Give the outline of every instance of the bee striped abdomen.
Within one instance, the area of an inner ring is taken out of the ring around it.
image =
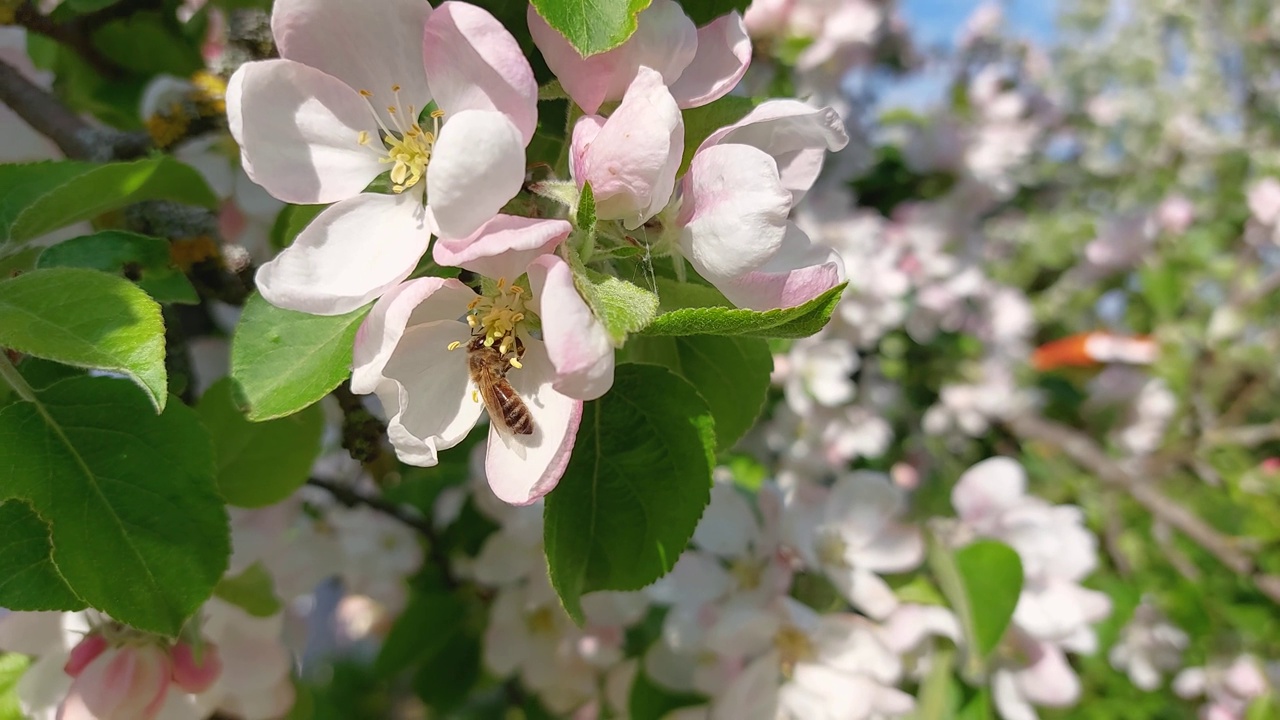
[[[523,401],[506,380],[500,380],[493,386],[498,400],[497,404],[501,411],[503,424],[512,432],[519,435],[525,435],[532,434],[534,427],[532,415]]]

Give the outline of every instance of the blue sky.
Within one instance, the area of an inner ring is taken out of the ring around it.
[[[922,48],[953,44],[964,22],[983,0],[900,0],[899,8],[911,27],[914,40]],[[1003,0],[1006,30],[1016,36],[1024,37],[1040,44],[1052,42],[1057,0]],[[939,69],[918,74],[906,81],[895,83],[882,90],[879,103],[880,108],[907,107],[921,112],[940,100],[948,79],[947,71]]]

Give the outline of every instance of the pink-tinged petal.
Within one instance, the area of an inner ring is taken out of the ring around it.
[[[751,61],[752,47],[742,18],[736,11],[717,19],[697,30],[697,53],[670,89],[681,108],[699,107],[720,98],[732,90],[744,75]]]
[[[1028,701],[1019,686],[1014,672],[1007,669],[998,669],[992,676],[992,692],[999,717],[1003,720],[1039,720],[1039,715]]]
[[[413,105],[416,114],[432,99],[421,57],[423,29],[432,8],[421,0],[380,0],[375,4],[335,0],[278,0],[272,10],[272,32],[281,57],[314,67],[339,79],[355,90],[366,90],[372,93],[372,103],[389,123],[385,108],[391,105]],[[391,89],[400,85],[399,100]]]
[[[77,677],[87,665],[108,649],[108,643],[102,635],[93,634],[87,636],[71,650],[70,654],[64,666],[64,672],[71,677]]]
[[[442,128],[426,173],[428,203],[435,220],[438,234],[446,237],[461,238],[469,236],[497,214],[500,209],[521,190],[525,172],[524,145],[517,127],[503,113],[480,110],[465,110],[447,118]]]
[[[710,720],[776,720],[779,701],[779,681],[781,677],[781,659],[778,650],[772,650],[750,663],[715,701],[710,714]]]
[[[70,691],[57,713],[58,720],[149,720],[155,717],[161,707],[169,684],[171,667],[168,655],[156,646],[126,647],[107,651],[87,665],[73,683]]]
[[[582,402],[568,397],[554,390],[552,384],[556,375],[541,341],[528,339],[522,361],[523,367],[509,371],[507,379],[526,405],[534,421],[534,431],[528,435],[517,435],[498,428],[498,423],[491,419],[486,458],[486,475],[491,488],[499,499],[514,505],[528,505],[551,491],[561,478],[570,458],[582,414]]]
[[[537,85],[530,66],[514,37],[487,11],[470,4],[450,1],[440,5],[426,22],[423,40],[423,61],[435,101],[447,117],[465,110],[497,111],[506,115],[520,132],[524,146],[532,139],[537,123]]]
[[[638,17],[637,31],[620,47],[584,59],[559,32],[551,28],[530,5],[528,12],[529,27],[535,43],[566,92],[586,114],[595,114],[604,102],[621,99],[641,66],[657,69],[668,86],[676,81],[696,55],[698,42],[697,29],[678,4],[670,0],[654,0]]]
[[[587,119],[588,131],[580,133],[575,127],[573,147],[577,154],[575,179],[580,187],[587,181],[591,184],[598,219],[621,220],[626,228],[633,230],[665,207],[671,197],[683,150],[684,130],[680,111],[657,72],[642,66],[618,107],[589,142],[582,142],[594,129],[595,118]]]
[[[257,272],[256,283],[263,297],[277,307],[321,315],[335,315],[349,312],[373,300],[409,276],[426,250],[430,240],[418,199],[410,195],[363,194],[327,208],[301,232],[292,244]]]
[[[573,228],[568,221],[560,219],[541,219],[499,214],[468,237],[460,239],[445,237],[438,238],[433,248],[433,258],[440,265],[461,267],[493,279],[503,278],[513,280],[523,274],[534,259],[551,252],[568,237]]]
[[[1050,643],[1036,643],[1030,665],[1015,675],[1019,689],[1028,700],[1036,705],[1052,707],[1069,707],[1077,702],[1081,691],[1080,680],[1061,649]]]
[[[795,307],[815,298],[844,281],[845,275],[842,258],[831,249],[814,244],[794,223],[788,222],[781,246],[776,254],[758,268],[739,276],[714,282],[719,290],[738,307],[760,310]]]
[[[288,60],[268,60],[243,64],[228,82],[226,100],[229,128],[241,149],[242,166],[247,175],[280,201],[301,204],[329,204],[358,194],[384,170],[377,152],[359,144],[362,131],[377,141],[378,125],[366,102],[353,90],[334,77],[306,65]]]
[[[578,179],[583,177],[586,171],[585,162],[587,148],[602,129],[608,118],[596,115],[586,115],[579,119],[574,125],[571,136],[570,161],[570,175],[580,188],[582,184]]]
[[[757,268],[779,250],[787,230],[791,196],[780,184],[774,162],[767,154],[753,147],[735,144],[710,147],[696,154],[682,185],[682,204],[677,223],[682,226],[680,245],[684,255],[704,277],[714,283],[736,277]]]
[[[1025,497],[1026,476],[1022,466],[1016,461],[1006,457],[994,457],[980,462],[963,473],[952,490],[952,503],[961,520],[969,524],[981,527],[994,522],[998,515],[1020,503]]]
[[[386,292],[373,307],[358,331],[354,343],[353,358],[352,391],[360,395],[375,392],[384,379],[383,370],[390,360],[406,330],[413,326],[448,320],[456,320],[466,313],[470,302],[476,298],[475,292],[457,280],[432,277],[425,277],[401,284]]]
[[[542,321],[542,330],[548,356],[555,373],[554,389],[570,397],[582,400],[593,400],[603,395],[612,385],[615,359],[613,343],[603,325],[583,300],[575,285],[571,269],[563,259],[554,255],[543,255],[528,265],[528,273],[536,311]]]
[[[764,151],[775,159],[782,184],[793,194],[793,203],[798,201],[810,188],[820,172],[826,153],[838,151],[847,145],[848,137],[839,114],[830,107],[816,108],[797,100],[770,100],[759,105],[737,122],[713,133],[700,145],[700,150],[717,144],[734,143],[750,145]]]
[[[439,451],[452,447],[463,440],[479,419],[481,406],[472,393],[465,348],[448,349],[452,343],[466,343],[470,336],[470,329],[466,324],[452,320],[412,325],[405,332],[381,373],[387,378],[378,388],[377,394],[388,414],[388,437],[400,460],[408,464],[428,467],[437,464]]]
[[[217,646],[207,643],[200,649],[199,656],[191,645],[185,642],[179,642],[169,651],[172,662],[172,681],[186,693],[198,694],[207,691],[221,676],[222,664]]]

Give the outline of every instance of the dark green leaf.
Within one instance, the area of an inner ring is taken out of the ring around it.
[[[560,32],[579,53],[585,57],[605,52],[622,44],[634,33],[637,27],[637,14],[648,6],[650,0],[530,0],[539,15],[554,29]]]
[[[224,377],[208,389],[199,401],[197,411],[213,440],[217,461],[217,481],[220,492],[229,504],[249,508],[270,505],[286,498],[305,483],[320,448],[321,435],[324,428],[324,415],[318,406],[312,406],[285,418],[256,423],[247,419],[233,398],[234,380]]]
[[[87,269],[54,268],[34,271],[0,283],[0,346],[71,365],[128,374],[145,390],[158,409],[163,409],[168,398],[166,381],[164,331],[159,305],[136,286],[122,278]]]
[[[38,268],[67,267],[88,268],[121,275],[133,281],[156,300],[162,303],[194,304],[200,302],[197,292],[185,275],[173,264],[169,242],[163,239],[117,230],[108,230],[67,240],[46,249],[40,256],[37,264]]]
[[[448,635],[439,651],[425,659],[414,674],[413,687],[419,698],[437,712],[445,713],[459,706],[467,699],[480,677],[481,648],[478,638],[466,632],[455,632]]]
[[[54,563],[71,590],[89,605],[138,628],[173,636],[210,595],[226,567],[230,550],[227,514],[215,487],[212,444],[194,412],[180,403],[171,403],[160,416],[128,382],[106,377],[79,377],[63,380],[37,393],[37,402],[17,402],[0,410],[0,498],[25,500],[49,524]]]
[[[751,0],[683,0],[681,4],[685,12],[697,26],[701,27],[721,16],[734,11],[744,13]]]
[[[677,336],[702,334],[770,338],[798,338],[810,336],[825,327],[846,285],[842,284],[803,304],[792,308],[760,311],[723,307],[697,307],[675,310],[658,315],[653,322],[640,331],[641,335]]]
[[[707,403],[715,419],[718,452],[726,451],[752,427],[762,408],[767,395],[773,364],[767,342],[758,338],[701,335],[680,337],[637,337],[625,347],[626,357],[632,361],[661,365],[681,375],[695,387]]]
[[[710,410],[691,384],[662,367],[640,364],[622,364],[617,367],[613,388],[604,397],[585,405],[572,458],[557,488],[546,497],[544,539],[551,580],[571,618],[582,622],[581,594],[597,590],[637,590],[668,572],[684,549],[708,500],[715,447],[715,429]]]
[[[628,715],[631,720],[659,720],[672,711],[685,707],[706,703],[707,699],[700,695],[670,691],[654,683],[641,668],[636,674],[628,701]]]
[[[160,13],[140,12],[104,24],[92,34],[92,45],[102,54],[122,67],[144,74],[167,74],[185,77],[205,67],[197,45],[185,41],[175,26],[167,27]]]
[[[201,176],[192,168],[165,155],[131,162],[102,164],[69,161],[0,165],[0,242],[22,242],[131,204],[147,200],[168,200],[210,208],[217,207],[218,201]]]
[[[14,611],[71,611],[83,609],[85,605],[66,584],[51,559],[52,548],[48,525],[23,501],[11,500],[0,505],[0,606]]]
[[[713,132],[736,122],[748,114],[757,103],[753,100],[739,96],[727,95],[708,104],[682,111],[685,135],[684,148],[681,165],[676,176],[682,176],[687,172],[693,156],[699,147]]]
[[[272,247],[278,249],[290,246],[299,233],[309,225],[311,221],[330,205],[320,205],[287,205],[277,216],[272,228],[270,238]]]
[[[246,304],[232,342],[232,377],[240,384],[249,405],[247,415],[251,420],[262,421],[292,414],[320,400],[350,374],[354,337],[370,306],[340,316],[319,316],[276,308],[255,293]]]
[[[414,594],[409,604],[396,620],[380,651],[375,664],[375,670],[380,676],[390,677],[425,659],[438,655],[446,645],[462,628],[464,608],[460,600],[452,592],[432,591]]]

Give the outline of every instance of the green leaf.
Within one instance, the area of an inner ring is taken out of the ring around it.
[[[798,338],[810,336],[826,326],[846,284],[842,284],[803,304],[791,308],[762,311],[723,307],[694,307],[675,310],[658,315],[653,322],[640,331],[641,335],[662,336],[678,336],[703,334],[768,338]]]
[[[596,212],[596,208],[593,191],[591,189],[590,183],[584,182],[578,202],[575,214],[576,227],[581,229],[586,228],[594,229],[597,221]]]
[[[530,0],[540,16],[554,29],[561,33],[583,57],[599,54],[619,46],[633,34],[637,27],[637,15],[649,5],[650,0]]]
[[[23,655],[14,653],[0,653],[0,720],[24,720],[25,716],[20,707],[20,701],[17,691],[17,684],[27,670],[30,664],[30,659]]]
[[[164,329],[159,305],[136,286],[124,279],[93,270],[70,268],[54,268],[34,271],[0,283],[0,346],[71,365],[126,374],[145,390],[158,410],[163,410],[168,397],[166,382]]]
[[[702,143],[715,131],[739,121],[755,107],[756,102],[748,98],[728,94],[708,104],[682,111],[685,135],[682,162],[676,176],[683,176],[688,170],[694,154]]]
[[[721,16],[734,11],[744,13],[751,0],[683,0],[681,4],[685,12],[697,27],[701,27]]]
[[[183,77],[205,68],[199,50],[195,44],[186,42],[177,31],[178,27],[168,28],[159,13],[137,12],[123,18],[107,22],[93,32],[92,45],[103,55],[123,67],[142,74],[169,74]]]
[[[979,678],[985,676],[987,659],[999,643],[1013,615],[1023,584],[1022,564],[1017,553],[1007,545],[993,540],[980,540],[952,552],[936,540],[931,543],[929,561],[942,591],[955,610],[968,643],[968,656],[963,670],[968,678]]]
[[[339,316],[319,316],[276,308],[256,294],[247,301],[233,338],[231,356],[231,375],[240,384],[249,405],[247,414],[250,420],[261,421],[290,415],[320,400],[350,374],[354,337],[370,306]]]
[[[175,401],[159,416],[129,384],[113,378],[87,376],[66,379],[36,393],[36,402],[17,402],[0,410],[0,500],[22,499],[49,523],[53,562],[72,591],[87,603],[120,621],[150,631],[173,636],[210,595],[226,567],[230,549],[227,513],[214,485],[212,445],[194,411]]]
[[[593,312],[603,325],[615,344],[620,346],[629,334],[636,332],[650,324],[657,315],[658,299],[653,293],[630,282],[582,266],[576,255],[570,253],[570,264],[574,272],[575,285]]]
[[[217,481],[220,492],[229,504],[249,508],[266,506],[283,500],[304,484],[320,448],[320,441],[324,426],[324,416],[319,406],[312,406],[285,418],[258,423],[248,420],[237,405],[233,396],[234,380],[223,378],[210,387],[200,399],[197,411],[213,440],[217,461]]]
[[[270,241],[273,248],[282,249],[291,245],[296,237],[304,229],[323,211],[330,205],[316,204],[314,205],[287,205],[277,216],[270,234]]]
[[[641,668],[635,675],[628,701],[628,717],[632,720],[659,720],[675,710],[708,702],[706,697],[695,694],[670,691],[654,683]]]
[[[425,658],[415,673],[412,683],[415,692],[422,701],[439,713],[446,713],[463,704],[480,678],[481,664],[481,648],[479,638],[467,632],[455,632],[448,635],[439,651]]]
[[[452,637],[461,630],[464,617],[464,608],[459,598],[450,591],[432,591],[414,594],[406,608],[395,621],[376,659],[374,669],[379,676],[390,677],[425,659],[439,654]]]
[[[234,577],[225,577],[218,583],[213,592],[214,596],[235,605],[254,617],[269,617],[279,612],[282,606],[275,592],[273,579],[260,563],[256,562]]]
[[[185,275],[173,264],[168,240],[118,230],[106,230],[94,234],[70,239],[48,248],[41,254],[37,263],[37,268],[74,267],[93,269],[120,275],[135,282],[154,299],[162,303],[196,304],[200,301],[197,292]]]
[[[167,200],[214,209],[219,201],[196,170],[165,155],[131,162],[101,164],[67,161],[0,165],[0,246],[7,242],[24,242],[63,227],[94,218],[104,213],[146,200]]]
[[[716,432],[710,410],[691,384],[662,367],[640,364],[618,365],[613,386],[608,394],[585,405],[574,451],[559,486],[546,497],[544,542],[551,580],[569,616],[582,623],[581,594],[597,590],[637,590],[667,573],[687,544],[709,498]]]
[[[52,549],[49,526],[23,501],[10,501],[0,504],[0,606],[14,611],[73,611],[83,609],[86,604],[72,592],[51,560]]]
[[[678,337],[638,337],[629,342],[624,350],[628,360],[664,366],[688,380],[706,401],[714,416],[718,451],[727,451],[752,427],[762,408],[767,395],[773,365],[772,356],[766,341],[756,338],[701,335]]]

